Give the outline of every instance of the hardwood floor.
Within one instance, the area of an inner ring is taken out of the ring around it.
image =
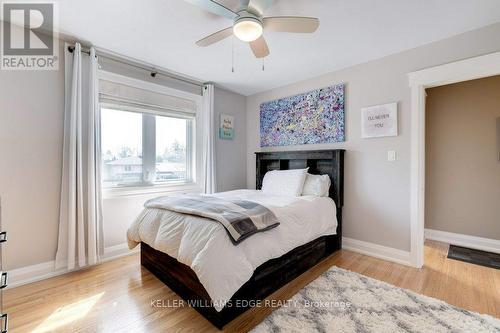
[[[5,291],[4,302],[5,310],[9,315],[10,332],[218,332],[213,326],[194,310],[188,307],[174,307],[181,299],[140,265],[138,254],[119,259],[91,268]],[[381,260],[344,250],[333,255],[269,297],[276,300],[286,300],[330,267],[334,265],[442,300],[465,309],[500,317],[500,270],[478,266],[446,258],[448,244],[426,241],[425,252],[425,267],[420,270]],[[253,308],[225,327],[226,332],[244,332],[250,330],[270,313],[273,308]]]

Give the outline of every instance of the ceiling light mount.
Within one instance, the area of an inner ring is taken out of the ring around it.
[[[263,30],[262,20],[255,15],[247,11],[242,11],[238,13],[238,16],[235,20],[233,26],[233,32],[236,37],[242,41],[247,42],[252,42],[256,40],[262,36]]]

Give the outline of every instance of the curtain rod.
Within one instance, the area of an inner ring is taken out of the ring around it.
[[[152,66],[143,66],[139,65],[123,60],[118,57],[111,56],[98,51],[95,52],[99,57],[103,58],[126,65],[140,69],[150,72],[150,74],[153,78],[158,75],[162,75],[167,77],[173,79],[186,83],[199,87],[204,87],[204,83],[182,77],[178,75],[173,74],[166,71],[160,70]],[[68,47],[68,51],[73,54],[75,46],[71,45]],[[90,55],[90,50],[82,48],[81,52]]]

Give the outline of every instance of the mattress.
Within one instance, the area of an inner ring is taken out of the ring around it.
[[[250,279],[255,269],[268,260],[279,257],[293,249],[322,236],[335,234],[337,225],[335,203],[331,198],[310,196],[294,197],[276,196],[265,194],[257,190],[238,190],[213,194],[217,197],[253,201],[265,206],[275,214],[280,223],[278,227],[252,236],[237,245],[233,245],[225,229],[219,222],[201,217],[155,208],[145,208],[129,229],[127,235],[130,249],[142,242],[173,257],[193,270],[211,298],[215,309],[219,312],[238,289]]]

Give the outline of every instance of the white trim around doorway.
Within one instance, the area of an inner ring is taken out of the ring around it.
[[[411,238],[410,261],[412,266],[420,268],[424,263],[424,240],[425,188],[425,89],[449,84],[492,76],[500,75],[500,52],[489,54],[409,73],[409,85],[411,89],[411,203]]]

